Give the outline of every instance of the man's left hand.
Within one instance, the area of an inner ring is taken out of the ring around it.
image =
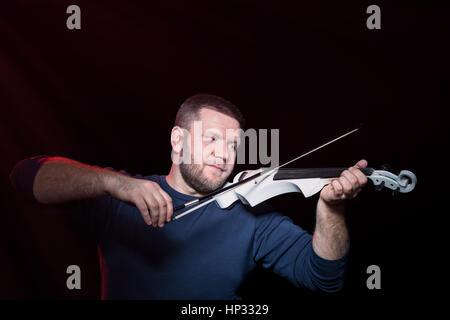
[[[326,204],[330,206],[341,204],[343,200],[352,199],[356,197],[362,189],[367,183],[367,178],[364,173],[362,173],[358,168],[365,168],[368,164],[366,160],[359,160],[355,166],[351,167],[347,170],[343,171],[340,177],[332,180],[328,185],[323,188],[320,194],[320,199]]]

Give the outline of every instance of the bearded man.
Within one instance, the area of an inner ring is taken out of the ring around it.
[[[37,156],[23,160],[16,165],[10,175],[11,182],[25,197],[42,204],[70,203],[81,218],[87,220],[95,233],[100,254],[103,299],[241,299],[236,291],[258,263],[292,282],[295,286],[330,292],[342,289],[349,245],[348,231],[346,227],[343,202],[356,196],[367,182],[367,177],[358,169],[368,166],[363,159],[321,190],[317,205],[315,230],[312,235],[293,223],[290,218],[277,212],[266,210],[264,206],[251,208],[239,203],[228,209],[221,209],[214,201],[183,218],[167,224],[174,216],[173,208],[196,199],[222,187],[234,169],[239,132],[244,126],[244,118],[236,106],[223,98],[207,94],[198,94],[187,99],[180,107],[170,137],[172,149],[172,165],[168,175],[132,176],[122,171],[85,164],[63,157]],[[201,121],[201,130],[194,130],[195,121]]]

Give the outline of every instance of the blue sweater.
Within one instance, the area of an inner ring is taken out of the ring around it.
[[[289,280],[297,287],[304,286],[311,289],[331,292],[339,290],[343,284],[347,254],[336,260],[326,260],[316,254],[312,246],[312,236],[292,222],[290,218],[272,210],[265,205],[250,208],[238,203],[228,209],[221,209],[213,202],[182,218],[167,224],[162,228],[147,226],[136,208],[107,195],[96,199],[88,199],[71,203],[70,208],[86,221],[95,233],[100,253],[102,277],[102,298],[107,299],[242,299],[235,292],[246,277],[259,263],[264,267]],[[10,176],[13,186],[26,197],[35,201],[32,190],[34,178],[39,168],[48,158],[43,155],[23,160],[15,166]],[[171,196],[174,206],[193,200],[195,197],[180,193],[169,186],[165,176],[158,175],[146,176],[136,175],[135,178],[147,179],[156,182]],[[119,173],[130,175],[123,171]]]

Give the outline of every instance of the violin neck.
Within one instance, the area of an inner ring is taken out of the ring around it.
[[[274,176],[273,180],[301,179],[314,178],[336,178],[340,176],[343,171],[349,168],[302,168],[298,169],[294,168],[295,169],[289,168],[280,168]],[[373,168],[359,168],[366,176],[370,176],[374,170]]]

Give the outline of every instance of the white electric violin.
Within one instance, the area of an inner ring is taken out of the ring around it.
[[[238,173],[234,178],[233,183],[227,183],[221,188],[209,194],[174,208],[174,213],[186,208],[191,208],[173,217],[171,221],[176,220],[197,209],[204,206],[213,201],[216,201],[220,208],[227,208],[237,201],[241,201],[242,203],[253,207],[269,199],[282,194],[296,192],[303,194],[304,197],[309,197],[321,191],[323,187],[330,183],[332,179],[338,178],[346,168],[281,168],[288,164],[299,159],[359,130],[358,128],[344,134],[275,168],[261,168],[257,170],[248,170]],[[385,187],[400,193],[407,193],[413,190],[417,182],[417,178],[411,171],[403,170],[397,175],[385,170],[376,170],[372,168],[360,168],[360,171],[368,177],[378,189]]]

